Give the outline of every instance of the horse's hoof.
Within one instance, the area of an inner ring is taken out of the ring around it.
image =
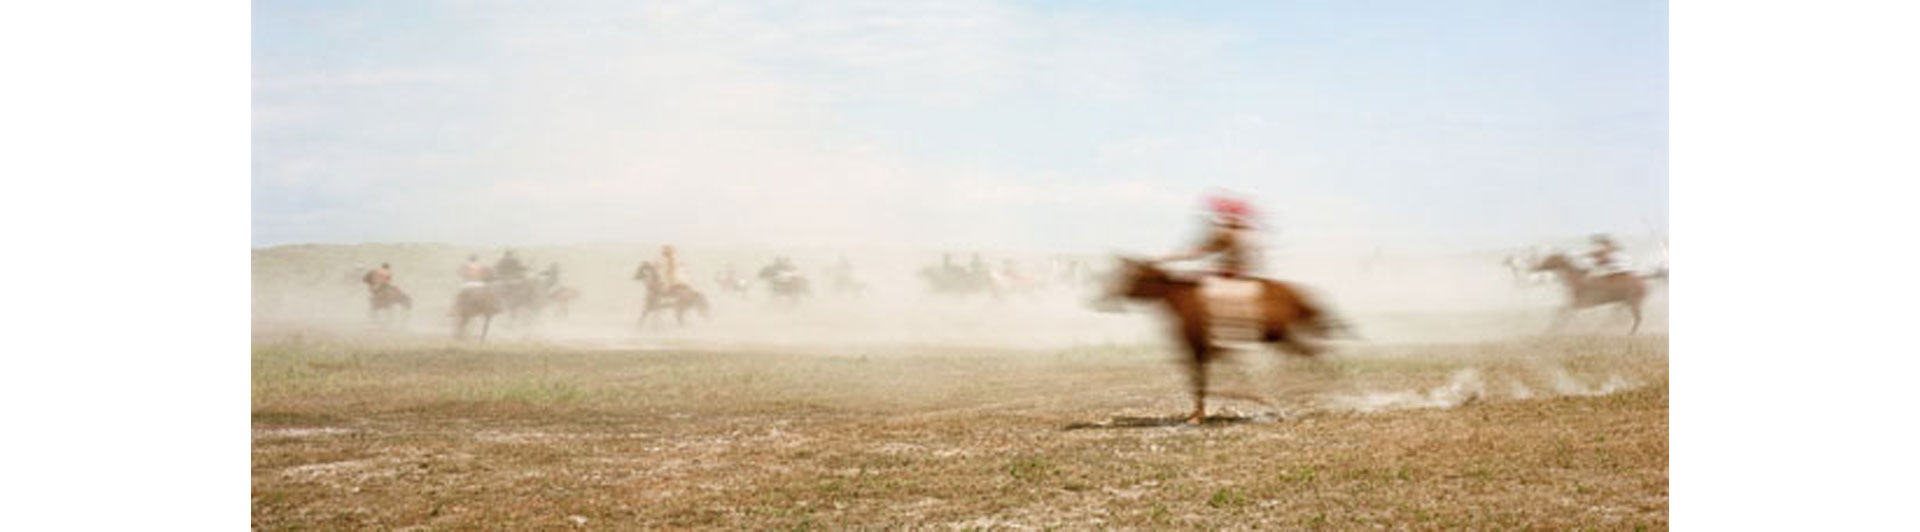
[[[1189,417],[1186,421],[1186,425],[1197,426],[1203,424],[1204,420],[1204,416],[1202,415],[1196,414]]]

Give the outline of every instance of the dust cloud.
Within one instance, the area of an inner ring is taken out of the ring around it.
[[[821,349],[921,345],[1029,349],[1166,342],[1163,310],[1138,303],[1119,313],[1100,313],[1089,304],[1107,291],[1103,272],[1116,264],[1112,254],[979,251],[978,255],[994,272],[1009,268],[1027,281],[998,295],[936,293],[921,273],[948,258],[963,267],[976,255],[973,250],[715,248],[681,247],[682,278],[709,299],[710,315],[689,314],[682,325],[668,309],[640,321],[646,287],[633,277],[641,261],[659,261],[659,244],[587,244],[560,246],[478,247],[432,244],[307,244],[256,249],[253,253],[253,322],[257,334],[322,334],[332,336],[447,338],[453,336],[452,303],[461,283],[456,270],[471,254],[491,265],[507,248],[515,251],[534,273],[558,264],[561,285],[581,294],[563,309],[553,303],[525,316],[499,315],[488,337],[499,340],[530,340],[588,347],[631,348],[654,346],[756,347]],[[1566,296],[1557,284],[1529,284],[1502,265],[1502,251],[1441,255],[1281,255],[1269,260],[1268,274],[1307,286],[1315,297],[1354,325],[1366,343],[1481,341],[1541,334]],[[384,262],[392,265],[395,283],[415,300],[411,311],[371,316],[362,273]],[[792,302],[773,296],[756,272],[781,257],[790,259],[811,282],[811,295]],[[1626,317],[1603,307],[1578,313],[1566,328],[1573,333],[1625,332]],[[1643,331],[1665,331],[1665,290],[1654,289]],[[833,288],[831,268],[844,259],[861,290],[844,293]],[[723,290],[718,277],[729,269],[750,280],[745,294]]]

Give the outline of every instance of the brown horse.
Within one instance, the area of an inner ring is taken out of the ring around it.
[[[396,286],[386,283],[369,295],[369,317],[377,322],[386,313],[396,307],[404,311],[411,312],[412,298]]]
[[[473,318],[480,317],[483,321],[479,339],[484,341],[494,315],[501,313],[504,309],[504,303],[496,285],[489,283],[472,285],[463,288],[456,296],[454,311],[456,322],[454,334],[456,338],[465,337],[468,323]]]
[[[657,266],[650,262],[643,262],[636,271],[634,278],[641,281],[645,284],[647,292],[639,322],[641,326],[645,326],[650,315],[657,309],[670,308],[674,310],[677,323],[684,324],[687,310],[695,310],[703,317],[708,317],[709,310],[707,301],[704,295],[684,283],[677,283],[669,286]]]
[[[1630,311],[1633,320],[1628,334],[1636,333],[1642,319],[1641,307],[1647,292],[1647,279],[1666,279],[1665,268],[1652,275],[1644,275],[1627,272],[1620,272],[1597,276],[1578,266],[1564,254],[1556,253],[1543,258],[1532,270],[1538,272],[1550,272],[1556,274],[1568,291],[1569,299],[1568,305],[1559,309],[1550,328],[1557,331],[1574,311],[1609,304],[1620,304]]]
[[[1226,320],[1209,315],[1214,306],[1201,295],[1201,281],[1176,277],[1151,263],[1123,258],[1111,297],[1162,303],[1177,317],[1175,332],[1191,356],[1185,361],[1191,380],[1194,409],[1186,422],[1197,425],[1204,419],[1208,364],[1214,361],[1223,350],[1214,337],[1222,326],[1233,325]],[[1251,296],[1258,313],[1252,321],[1240,325],[1255,329],[1261,342],[1273,344],[1297,355],[1314,356],[1321,350],[1304,339],[1307,335],[1326,339],[1336,332],[1351,334],[1346,326],[1306,298],[1296,286],[1276,280],[1251,279],[1258,284],[1258,291]]]

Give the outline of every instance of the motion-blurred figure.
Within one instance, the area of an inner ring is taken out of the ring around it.
[[[716,281],[723,291],[737,295],[743,295],[748,291],[749,281],[739,273],[735,264],[728,262],[725,267],[716,277]]]
[[[855,279],[853,272],[853,266],[846,256],[841,255],[836,263],[828,272],[831,285],[834,293],[845,295],[859,295],[863,293],[866,285]]]
[[[1590,239],[1593,246],[1583,254],[1593,266],[1592,275],[1600,276],[1627,273],[1629,269],[1627,258],[1620,251],[1620,247],[1609,234],[1594,234]]]
[[[646,287],[646,295],[639,323],[643,327],[647,325],[648,319],[654,311],[664,309],[674,309],[677,322],[683,324],[687,310],[695,310],[704,317],[708,314],[708,305],[705,296],[686,283],[671,283],[664,272],[664,268],[650,261],[644,261],[637,270],[633,278],[644,283]],[[663,248],[663,255],[671,256],[671,246]]]
[[[758,277],[767,282],[771,292],[776,298],[784,299],[790,304],[797,304],[800,299],[810,294],[810,285],[797,266],[787,257],[777,257],[773,263],[761,269]]]
[[[951,277],[959,277],[965,273],[953,260],[951,253],[943,253],[942,257],[941,270],[942,274]]]
[[[1207,202],[1213,215],[1213,221],[1200,245],[1190,251],[1163,257],[1162,262],[1175,262],[1217,256],[1215,275],[1228,278],[1244,278],[1257,257],[1251,236],[1251,207],[1243,200],[1216,195]]]
[[[680,270],[676,248],[671,245],[664,245],[660,253],[660,264],[663,280],[670,288],[676,288],[684,284],[679,274]]]
[[[462,264],[458,270],[458,274],[463,282],[469,285],[480,284],[485,282],[491,275],[490,268],[481,262],[477,254],[470,254],[466,263]]]
[[[376,321],[380,320],[382,313],[396,307],[410,312],[412,300],[409,296],[392,283],[394,276],[390,264],[384,262],[378,267],[367,271],[361,278],[369,290],[369,316]]]
[[[550,263],[550,265],[539,274],[545,288],[551,290],[559,286],[561,273],[560,266],[556,263]]]
[[[506,250],[494,266],[493,273],[496,278],[510,281],[524,279],[528,269],[519,259],[514,250]]]
[[[579,296],[579,291],[575,288],[561,285],[561,270],[558,263],[550,263],[550,265],[540,273],[545,295],[545,304],[553,307],[556,315],[564,318],[570,314],[570,303]]]
[[[362,277],[362,282],[366,284],[370,294],[377,294],[388,287],[392,281],[393,275],[390,264],[383,262],[379,267],[368,270]]]

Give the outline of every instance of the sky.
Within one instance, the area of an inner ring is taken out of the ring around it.
[[[1164,250],[1196,237],[1203,197],[1221,190],[1251,198],[1271,241],[1304,249],[1419,249],[1517,246],[1590,233],[1664,234],[1667,221],[1667,10],[1664,2],[1616,1],[1131,2],[873,1],[710,2],[706,1],[422,2],[257,2],[253,3],[252,244],[434,242],[501,245],[612,242],[800,246],[900,246],[961,249]]]

